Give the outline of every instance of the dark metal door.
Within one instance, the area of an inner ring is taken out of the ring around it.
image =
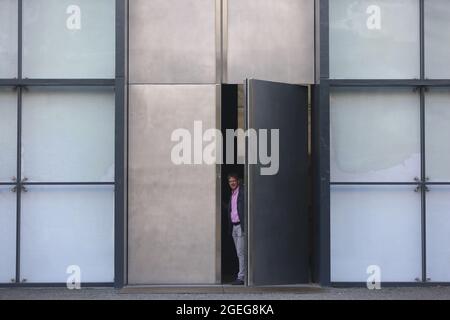
[[[271,167],[261,163],[259,154],[257,164],[250,164],[252,146],[247,144],[247,162],[246,167],[248,211],[248,285],[275,285],[309,283],[308,223],[307,206],[308,190],[307,185],[308,147],[307,132],[307,120],[308,90],[306,86],[294,85],[257,80],[246,80],[247,103],[246,118],[246,128],[258,131],[258,152],[261,148],[261,130],[267,129],[267,155],[275,157],[276,149],[270,142],[274,130],[279,129],[279,165],[277,174],[263,175],[261,169]],[[272,159],[272,172],[275,168],[274,159]]]

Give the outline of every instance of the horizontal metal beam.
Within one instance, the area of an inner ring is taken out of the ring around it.
[[[114,86],[117,80],[114,79],[0,79],[0,86],[5,87],[30,86]]]
[[[422,80],[414,79],[410,80],[390,79],[362,80],[364,79],[342,79],[326,80],[322,79],[321,82],[326,82],[332,87],[412,87],[425,86],[423,87],[432,86],[434,87],[439,86],[446,87],[450,87],[450,80]]]
[[[61,283],[57,282],[59,283],[0,283],[0,288],[63,288],[67,287],[67,283]],[[109,288],[114,287],[114,284],[109,282],[105,283],[83,283],[82,281],[81,286],[83,288]]]
[[[433,282],[381,282],[381,288],[404,287],[434,287],[441,286],[446,287],[450,286],[450,282]],[[367,282],[331,282],[329,286],[336,288],[367,288]]]
[[[412,185],[449,185],[450,187],[450,182],[441,182],[417,181],[415,182],[330,182],[330,185],[341,185],[346,186],[346,185],[350,186],[355,185],[355,186],[360,185]]]
[[[350,185],[348,186],[355,185],[416,185],[421,183],[419,182],[330,182],[330,185]]]
[[[99,185],[97,186],[105,185],[109,185],[114,186],[115,184],[115,182],[21,182],[22,185],[27,185],[31,186],[36,185],[50,185],[48,186],[57,185],[63,185],[61,186],[68,185],[66,186],[75,185],[81,185],[79,186],[86,185]]]

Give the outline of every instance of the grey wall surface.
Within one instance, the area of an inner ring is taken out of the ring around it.
[[[193,132],[194,121],[199,120],[203,121],[203,130],[216,127],[216,85],[138,85],[130,87],[129,124],[129,238],[128,246],[129,264],[129,284],[212,284],[216,282],[216,176],[216,165],[174,165],[171,160],[171,151],[176,142],[171,142],[171,133],[178,128],[185,128]]]
[[[314,16],[314,0],[224,0],[228,18],[225,20],[227,25],[224,30],[225,83],[241,83],[247,78],[302,84],[313,84],[315,80],[314,69]]]
[[[128,252],[128,284],[211,284],[220,281],[220,227],[217,192],[216,166],[197,165],[177,166],[170,162],[171,147],[170,135],[176,128],[188,128],[191,132],[195,120],[202,120],[204,128],[216,128],[220,83],[242,83],[246,77],[293,83],[314,83],[314,0],[130,0],[129,5],[129,107]]]
[[[129,43],[130,65],[130,83],[216,83],[216,0],[131,0],[130,5],[129,21],[130,33]]]

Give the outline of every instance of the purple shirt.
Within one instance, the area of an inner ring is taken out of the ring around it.
[[[231,201],[231,220],[233,223],[237,223],[240,222],[237,206],[237,201],[239,193],[239,187],[238,187],[232,192]]]

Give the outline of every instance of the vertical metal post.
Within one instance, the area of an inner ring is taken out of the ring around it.
[[[125,180],[126,176],[125,167],[125,81],[125,45],[126,37],[125,33],[126,29],[126,19],[125,15],[126,9],[126,0],[116,0],[116,70],[115,93],[115,205],[114,214],[115,220],[115,233],[114,250],[115,254],[114,263],[114,281],[115,287],[120,288],[124,286],[125,246]]]
[[[426,162],[425,148],[426,150],[425,141],[425,89],[423,86],[420,90],[420,135],[421,157],[421,178],[420,182],[421,190],[421,237],[422,271],[422,282],[426,282],[426,273],[427,275],[426,266],[426,192],[427,188],[426,183],[426,165],[425,160]]]
[[[426,264],[426,193],[426,168],[425,123],[425,94],[426,88],[422,86],[419,91],[420,97],[420,136],[421,158],[421,234],[421,243],[422,265],[422,282],[426,282],[427,275]],[[425,22],[424,18],[425,14],[424,0],[420,0],[419,5],[420,19],[419,23],[420,27],[420,79],[425,80]]]
[[[424,37],[425,31],[425,24],[424,17],[425,13],[424,0],[420,0],[419,2],[420,22],[419,20],[420,30],[420,79],[423,80],[425,79],[425,35]]]
[[[20,252],[21,244],[21,163],[22,133],[22,87],[18,87],[17,94],[17,162],[16,185],[16,208],[16,273],[15,282],[20,283],[20,263],[21,250]]]
[[[22,87],[18,86],[17,89],[17,158],[16,187],[16,227],[16,273],[15,282],[20,283],[20,268],[21,260],[20,262],[21,250],[21,195],[21,170],[22,156],[21,157],[22,142]],[[22,45],[23,31],[23,1],[19,0],[18,3],[18,71],[17,78],[22,80],[22,53],[23,49]]]
[[[23,53],[22,39],[23,37],[23,9],[22,11],[23,6],[23,2],[24,1],[20,0],[18,2],[18,72],[17,77],[18,79],[22,79],[22,69],[23,61],[22,63],[23,57],[22,58]]]
[[[320,55],[319,53],[320,65],[319,71],[320,73],[320,80],[325,79],[325,80],[330,78],[329,69],[329,0],[320,0],[320,5],[318,9],[319,11],[319,28],[318,32],[320,32],[320,42],[319,47]]]
[[[331,253],[330,244],[330,166],[329,162],[330,146],[330,121],[329,116],[330,112],[329,59],[329,0],[321,0],[319,9],[320,41],[320,84],[319,91],[316,95],[317,106],[315,122],[318,128],[316,131],[316,156],[318,169],[317,184],[316,192],[318,192],[315,205],[318,210],[318,225],[319,235],[318,239],[319,265],[318,269],[319,273],[320,284],[325,286],[330,284],[331,265],[330,258]]]

